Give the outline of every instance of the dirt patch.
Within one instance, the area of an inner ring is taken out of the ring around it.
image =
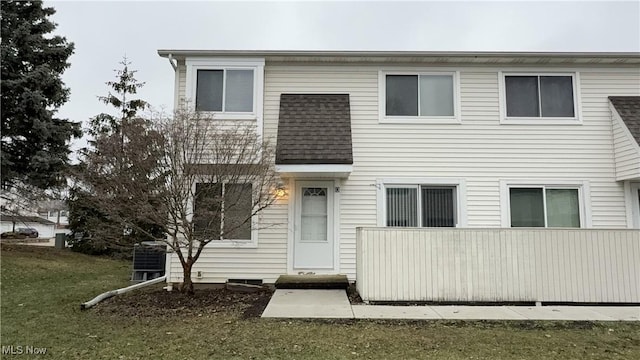
[[[355,283],[351,283],[347,289],[347,295],[349,300],[351,304],[361,304],[364,302],[363,301],[358,292],[356,288],[356,287]]]
[[[207,289],[197,289],[194,295],[190,296],[176,291],[169,292],[162,289],[157,289],[134,292],[113,297],[98,304],[91,310],[101,315],[114,316],[137,317],[141,318],[152,317],[195,316],[210,316],[214,314],[225,314],[239,316],[243,318],[260,317],[272,295],[273,291],[266,287],[260,291],[250,292],[243,292],[230,290],[225,288]]]

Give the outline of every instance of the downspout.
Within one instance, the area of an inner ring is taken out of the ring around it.
[[[174,111],[178,106],[179,80],[178,61],[173,58],[172,54],[168,54],[167,58],[174,71]],[[167,286],[164,288],[168,291],[173,291],[173,285],[170,281],[171,277],[171,271],[172,251],[167,251],[165,261],[165,278],[167,282]]]
[[[177,72],[177,62],[172,56],[172,54],[168,54],[168,57],[167,57],[171,65],[175,72],[176,70]]]
[[[167,279],[166,275],[157,278],[136,284],[127,287],[106,292],[101,294],[97,296],[91,300],[81,304],[80,307],[81,310],[85,310],[108,298],[134,290],[151,285],[163,282]]]
[[[167,58],[169,61],[174,71],[174,112],[179,106],[179,85],[180,87],[179,77],[178,62],[177,60],[173,58],[172,54],[168,54]]]

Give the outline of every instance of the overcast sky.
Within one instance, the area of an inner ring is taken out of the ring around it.
[[[74,121],[85,121],[96,114],[110,110],[95,99],[99,95],[105,95],[108,90],[104,83],[114,79],[114,70],[125,53],[137,71],[137,79],[146,83],[139,96],[155,107],[170,110],[173,105],[173,70],[167,60],[158,56],[157,49],[250,49],[277,50],[406,50],[429,51],[603,51],[611,52],[640,51],[640,0],[630,1],[580,1],[570,2],[546,1],[456,2],[413,1],[409,2],[389,1],[284,2],[206,1],[189,2],[149,1],[46,1],[44,5],[54,7],[57,12],[52,18],[58,25],[56,32],[76,44],[75,53],[70,59],[71,66],[62,78],[71,90],[70,100],[60,111],[60,115]]]

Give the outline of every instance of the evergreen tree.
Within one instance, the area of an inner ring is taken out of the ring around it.
[[[140,209],[154,204],[154,182],[160,181],[157,172],[157,160],[162,150],[159,145],[161,138],[160,134],[152,130],[148,120],[138,116],[138,112],[147,106],[146,101],[134,97],[144,84],[135,79],[136,71],[128,69],[130,64],[125,57],[121,63],[122,68],[116,71],[116,80],[105,83],[110,89],[108,96],[98,96],[99,101],[117,109],[117,114],[101,113],[90,120],[90,127],[87,132],[91,136],[90,147],[81,151],[81,162],[76,168],[76,185],[72,188],[69,203],[69,225],[74,235],[72,243],[76,250],[89,253],[109,253],[123,251],[127,252],[134,243],[147,240],[153,240],[157,232],[154,226],[135,220]],[[105,207],[117,210],[120,221],[113,223],[113,217],[101,212]]]
[[[53,8],[43,8],[41,1],[7,1],[2,3],[1,20],[1,120],[1,182],[5,190],[21,185],[43,189],[63,185],[65,181],[64,171],[68,165],[69,143],[71,138],[81,136],[80,125],[57,117],[55,111],[68,100],[69,90],[64,85],[60,75],[71,65],[66,61],[73,52],[74,46],[63,37],[49,35],[57,26],[47,18],[56,12]]]

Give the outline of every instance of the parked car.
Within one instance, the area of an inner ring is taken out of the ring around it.
[[[17,232],[7,231],[9,232],[4,232],[0,234],[0,238],[5,239],[23,239],[27,237],[25,234],[22,234]]]
[[[17,229],[17,233],[22,234],[28,237],[33,238],[38,238],[39,234],[37,230],[34,228],[26,227],[24,228],[19,228]]]

